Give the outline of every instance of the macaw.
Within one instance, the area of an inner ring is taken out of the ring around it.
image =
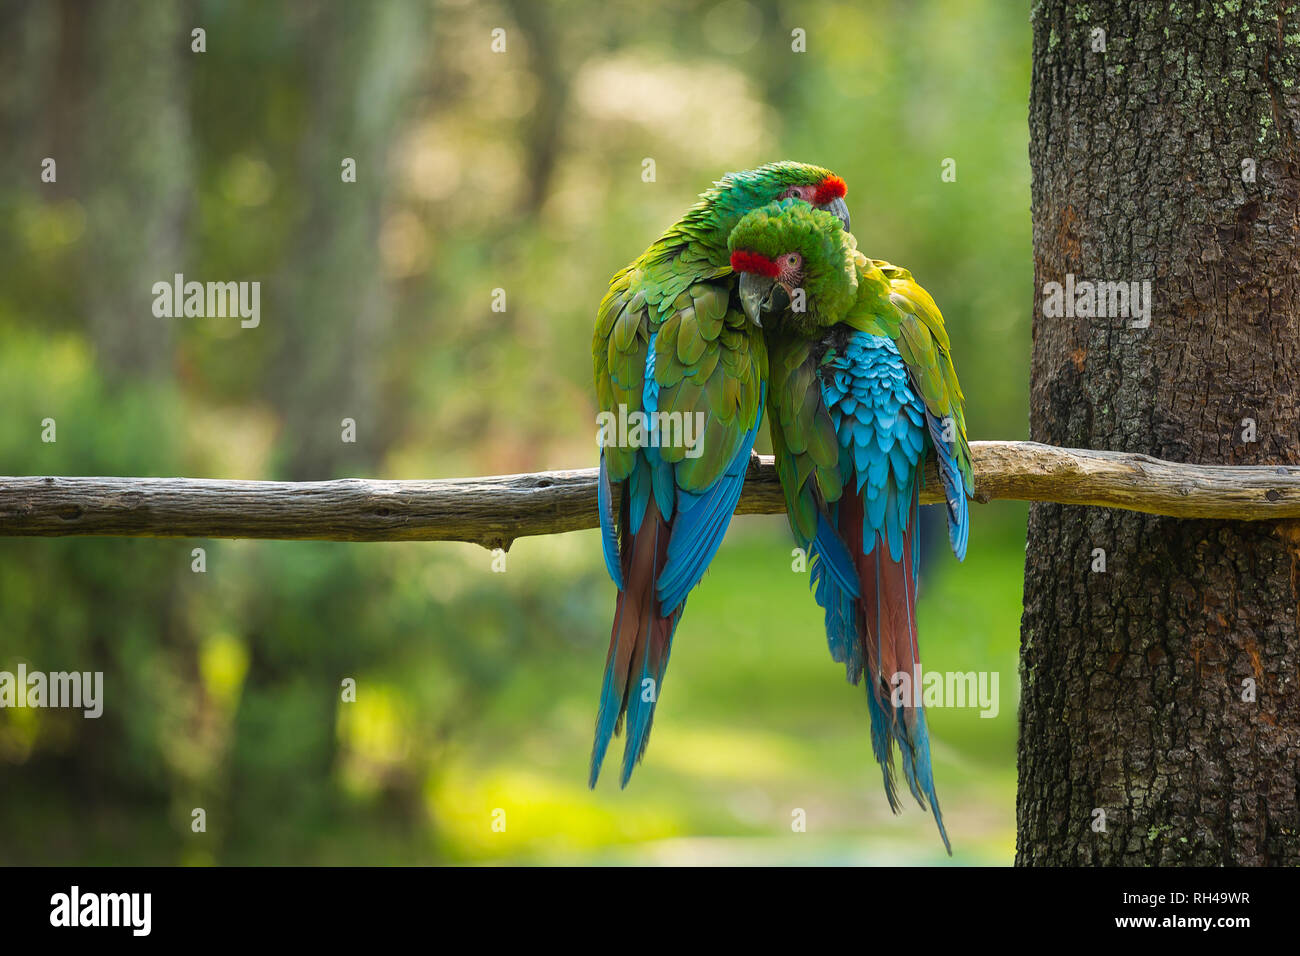
[[[897,742],[907,785],[923,809],[929,804],[949,855],[951,851],[934,787],[926,719],[920,696],[920,668],[915,611],[919,569],[918,500],[927,452],[934,451],[946,504],[950,544],[959,561],[965,557],[969,532],[968,499],[974,491],[962,396],[940,310],[907,270],[864,256],[836,217],[787,201],[755,210],[740,221],[728,240],[743,309],[753,319],[761,316],[769,354],[768,422],[791,527],[810,558],[812,587],[825,615],[827,637],[833,659],[844,664],[852,684],[866,675],[873,753],[881,766],[890,807],[899,812],[892,748]]]
[[[626,718],[627,732],[621,778],[624,787],[644,754],[675,631],[688,594],[699,581],[720,544],[739,497],[764,408],[768,361],[756,314],[748,317],[741,307],[727,245],[728,235],[747,212],[777,199],[824,210],[848,224],[844,182],[827,169],[795,162],[779,162],[724,176],[654,244],[613,277],[598,312],[593,343],[595,382],[602,423],[598,503],[605,561],[618,593],[601,691],[589,777],[594,788],[609,743]],[[631,427],[606,427],[617,420]]]

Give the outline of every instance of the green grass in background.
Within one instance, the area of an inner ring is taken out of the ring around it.
[[[585,777],[607,626],[565,665],[558,661],[545,686],[524,674],[499,697],[486,724],[500,728],[460,754],[428,794],[447,852],[458,858],[522,862],[757,862],[928,863],[945,856],[932,819],[911,802],[898,818],[889,813],[876,763],[870,754],[864,691],[848,684],[827,653],[819,610],[808,592],[806,574],[792,573],[789,536],[782,519],[739,519],[700,588],[690,599],[676,638],[650,748],[626,791],[619,792],[616,776],[622,749],[612,750],[597,791],[587,792]],[[970,553],[963,566],[941,553],[924,579],[919,611],[923,665],[934,670],[994,670],[1000,673],[1000,710],[996,718],[980,718],[975,708],[930,711],[938,791],[958,863],[1009,864],[1013,856],[1018,635],[1023,547],[1023,507],[978,508]],[[547,562],[554,543],[530,539],[518,542],[509,556],[514,567]],[[567,537],[593,553],[600,547],[595,532]],[[793,809],[807,811],[807,832],[791,832]],[[506,832],[492,832],[491,813],[498,807],[506,812]],[[1001,521],[981,522],[994,509]]]

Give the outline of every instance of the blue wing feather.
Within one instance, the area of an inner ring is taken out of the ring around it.
[[[664,607],[676,607],[700,580],[721,543],[740,496],[754,442],[761,422],[766,388],[765,384],[759,399],[755,422],[743,436],[733,457],[717,480],[700,494],[677,488],[677,514],[668,548],[668,558],[657,584],[660,601]]]
[[[964,560],[969,536],[969,496],[974,491],[967,484],[955,457],[953,445],[943,439],[944,420],[930,414],[927,408],[925,416],[931,447],[935,450],[938,470],[946,501],[950,545],[958,560]]]

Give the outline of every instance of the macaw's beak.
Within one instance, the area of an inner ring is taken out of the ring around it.
[[[834,215],[841,221],[845,232],[851,232],[850,216],[846,202],[841,196],[832,200],[820,207]]]
[[[740,274],[739,291],[742,307],[746,315],[755,326],[762,328],[761,312],[770,307],[770,300],[775,280],[771,277],[749,272],[745,272]]]

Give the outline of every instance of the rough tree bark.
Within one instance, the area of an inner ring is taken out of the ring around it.
[[[1036,6],[1030,115],[1035,271],[1031,438],[1053,444],[1144,453],[1175,461],[1220,464],[1300,463],[1300,4],[1283,3],[1078,3],[1045,0]],[[1037,503],[1030,509],[1022,641],[1017,864],[1023,865],[1295,865],[1300,863],[1300,623],[1300,523],[1182,520],[1089,508]],[[1153,283],[1150,327],[1134,329],[1125,318],[1047,318],[1044,285],[1079,279]],[[1095,548],[1105,551],[1105,572],[1096,570]]]

